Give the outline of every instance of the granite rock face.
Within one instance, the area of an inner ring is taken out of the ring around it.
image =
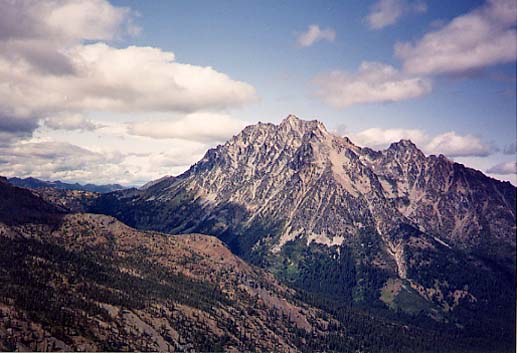
[[[264,223],[273,229],[266,235],[272,252],[279,251],[286,242],[302,237],[308,244],[313,242],[330,246],[344,244],[362,229],[373,230],[381,236],[386,245],[395,246],[398,240],[389,237],[403,223],[431,235],[447,245],[473,249],[496,243],[507,248],[515,246],[516,189],[510,184],[486,177],[480,172],[450,161],[444,156],[426,156],[412,142],[405,140],[393,144],[383,152],[355,146],[348,138],[330,134],[319,121],[303,121],[291,115],[278,125],[260,123],[246,128],[226,143],[208,151],[202,160],[178,177],[167,177],[140,190],[130,190],[107,194],[99,203],[99,208],[105,207],[109,212],[109,201],[123,200],[123,212],[129,211],[130,215],[118,214],[127,223],[143,228],[155,228],[165,231],[186,231],[211,222],[219,234],[234,228],[244,228]],[[169,213],[180,213],[182,217],[171,214],[173,220],[155,209],[166,208]],[[182,209],[196,209],[193,215],[183,214]]]
[[[95,212],[109,214],[136,228],[157,230],[174,234],[196,232],[215,235],[229,245],[233,252],[250,262],[273,271],[279,278],[296,287],[353,305],[386,308],[412,317],[422,315],[436,322],[453,324],[473,332],[487,323],[515,337],[507,323],[515,324],[514,310],[505,311],[503,307],[514,308],[516,188],[507,182],[502,182],[440,156],[427,156],[410,141],[403,140],[382,151],[359,147],[347,138],[331,134],[319,121],[304,121],[290,115],[278,125],[260,123],[246,128],[224,144],[208,151],[203,158],[181,176],[164,178],[140,190],[132,189],[101,195],[91,209]]]

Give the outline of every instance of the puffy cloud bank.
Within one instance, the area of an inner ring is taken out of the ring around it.
[[[246,123],[223,114],[205,113],[194,113],[177,120],[152,120],[140,121],[128,124],[128,133],[132,135],[143,136],[160,139],[183,139],[208,143],[223,142],[244,128]]]
[[[133,23],[132,13],[128,8],[115,7],[103,0],[79,1],[66,0],[37,2],[21,0],[0,2],[0,120],[0,131],[20,136],[30,134],[38,125],[39,120],[51,116],[50,125],[58,125],[56,117],[91,111],[126,112],[190,112],[209,109],[216,110],[244,104],[255,99],[255,89],[249,84],[235,80],[211,67],[205,67],[176,62],[174,53],[151,47],[132,46],[125,48],[115,48],[104,42],[136,33],[140,30]]]
[[[317,94],[323,101],[332,106],[341,109],[356,104],[380,102],[394,102],[418,97],[426,94],[430,92],[432,88],[431,81],[425,78],[407,75],[399,71],[392,66],[376,62],[363,62],[356,73],[336,71],[320,75],[313,80],[317,86]]]
[[[440,29],[426,34],[419,40],[413,43],[397,43],[395,47],[395,54],[402,61],[404,70],[414,74],[429,74],[460,73],[479,69],[496,64],[516,61],[517,49],[517,32],[515,28],[517,15],[517,2],[513,0],[490,0],[484,5],[466,14],[456,17]]]
[[[455,132],[447,132],[431,137],[421,129],[392,129],[370,128],[350,135],[351,139],[361,145],[379,149],[385,148],[391,143],[399,141],[402,139],[408,139],[414,142],[428,154],[443,154],[451,158],[458,157],[485,157],[497,152],[497,148],[491,143],[483,141],[480,137],[468,134],[462,135]]]

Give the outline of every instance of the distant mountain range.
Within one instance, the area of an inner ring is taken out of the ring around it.
[[[83,185],[76,183],[72,184],[59,181],[46,181],[31,177],[23,178],[14,177],[12,178],[8,178],[9,183],[19,187],[35,189],[48,188],[53,188],[65,190],[74,190],[104,193],[125,189],[125,187],[121,185],[117,184],[97,185],[93,184],[87,184]]]

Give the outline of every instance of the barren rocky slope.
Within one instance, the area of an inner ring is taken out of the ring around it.
[[[322,312],[294,299],[294,292],[281,285],[270,275],[249,265],[232,254],[227,247],[214,237],[194,234],[175,237],[137,231],[108,216],[87,214],[67,214],[27,190],[12,187],[0,180],[0,196],[3,210],[16,211],[17,217],[12,213],[0,212],[0,277],[2,284],[0,291],[0,350],[129,350],[164,351],[191,350],[265,350],[298,351],[304,342],[303,333],[324,337],[324,331],[333,320],[322,320]]]
[[[409,352],[416,347],[423,352],[447,351],[448,345],[434,349],[436,334],[398,323],[394,320],[379,319],[364,311],[323,311],[303,302],[311,298],[279,283],[271,274],[250,265],[234,255],[222,242],[214,237],[197,234],[173,236],[155,232],[143,232],[130,228],[110,216],[65,212],[62,206],[53,206],[32,191],[15,187],[0,179],[0,324],[0,350],[42,351],[101,350],[182,351],[280,351],[284,352],[349,351]],[[452,342],[455,336],[439,335],[446,342]],[[468,342],[461,342],[460,347],[468,347]]]
[[[101,195],[94,203],[93,211],[112,215],[134,227],[173,233],[201,232],[215,235],[229,245],[232,251],[250,262],[270,270],[286,283],[324,298],[355,307],[366,307],[388,316],[395,313],[402,322],[436,323],[445,324],[454,334],[483,338],[488,347],[492,343],[513,342],[515,322],[515,246],[516,188],[510,184],[486,177],[480,172],[450,161],[443,156],[426,156],[410,141],[401,141],[380,152],[354,145],[349,139],[333,135],[318,121],[304,121],[290,115],[279,125],[261,123],[246,128],[226,143],[208,151],[204,158],[180,176],[165,178],[140,190],[133,189]]]

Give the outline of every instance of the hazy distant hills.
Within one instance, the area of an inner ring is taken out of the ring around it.
[[[454,335],[480,341],[470,347],[512,346],[515,341],[515,250],[516,188],[507,182],[501,182],[441,156],[426,156],[410,141],[402,140],[382,152],[356,146],[349,139],[330,134],[319,121],[304,121],[290,115],[279,125],[261,123],[248,127],[224,144],[208,151],[201,160],[180,176],[160,179],[146,188],[125,190],[102,195],[93,202],[93,211],[112,215],[131,226],[177,234],[196,232],[215,235],[226,243],[232,251],[248,261],[271,271],[287,284],[308,292],[320,303],[331,300],[337,305],[366,308],[383,317],[395,317],[401,322],[413,322],[428,328],[441,327]]]
[[[97,185],[93,184],[87,184],[83,185],[76,183],[72,184],[59,181],[46,181],[31,177],[25,178],[12,177],[14,178],[8,178],[9,183],[20,187],[34,189],[49,188],[53,188],[65,190],[73,190],[93,192],[104,193],[110,192],[118,190],[125,189],[125,187],[121,185],[117,184]]]

